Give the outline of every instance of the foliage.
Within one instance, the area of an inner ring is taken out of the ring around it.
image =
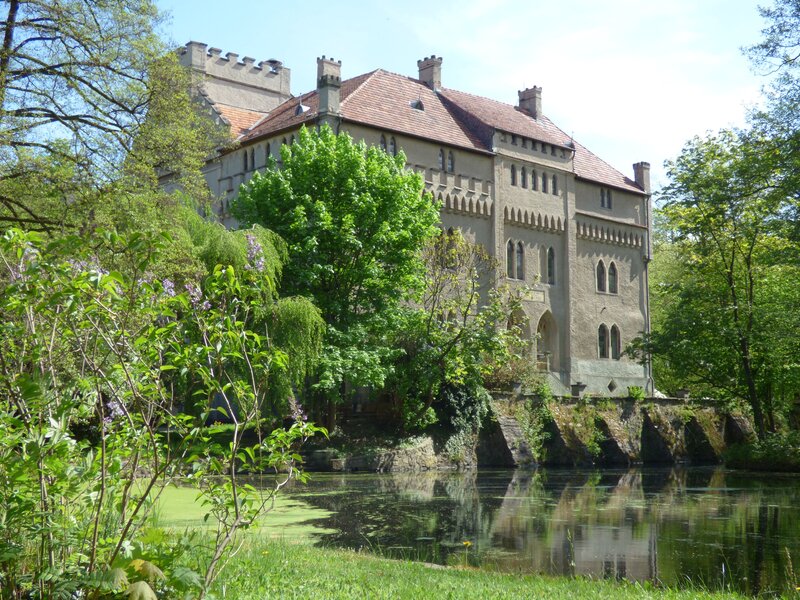
[[[643,387],[637,386],[628,386],[628,397],[636,402],[643,402],[646,398],[646,393]]]
[[[168,170],[198,200],[205,196],[200,169],[208,152],[222,139],[189,99],[188,76],[157,36],[161,18],[151,0],[111,0],[107,2],[13,0],[4,3],[3,36],[0,58],[0,221],[31,229],[57,231],[83,229],[85,234],[96,222],[128,228],[134,218],[142,227],[164,221],[164,208],[171,195],[157,192],[154,168]],[[157,205],[162,211],[148,215]]]
[[[281,147],[281,169],[273,162],[264,173],[256,173],[247,186],[243,187],[231,210],[242,225],[264,224],[286,241],[289,257],[283,271],[282,288],[286,294],[307,297],[319,308],[328,327],[315,389],[329,398],[341,398],[344,384],[382,386],[396,354],[385,339],[394,328],[398,308],[419,293],[424,283],[424,266],[420,258],[420,248],[433,233],[438,213],[419,176],[405,169],[405,156],[390,156],[377,148],[354,142],[348,135],[335,135],[328,126],[316,131],[301,129],[297,143]]]
[[[740,444],[732,446],[726,451],[724,458],[726,466],[734,468],[762,471],[778,472],[800,472],[800,432],[796,431],[770,434],[761,439],[749,444]]]
[[[0,384],[6,392],[0,406],[3,434],[0,445],[0,584],[3,597],[64,597],[115,594],[153,598],[154,592],[203,597],[223,563],[237,532],[269,507],[274,492],[296,473],[297,456],[292,445],[319,431],[299,418],[294,427],[259,436],[256,444],[245,444],[242,432],[250,425],[260,423],[270,372],[288,364],[284,352],[271,346],[268,335],[247,329],[248,316],[270,301],[275,285],[254,268],[237,276],[233,267],[218,267],[202,286],[178,294],[171,282],[148,280],[146,272],[159,240],[136,234],[126,238],[107,232],[94,240],[104,256],[138,257],[133,273],[104,270],[79,239],[68,237],[46,244],[35,234],[11,230],[0,240],[1,292],[4,324],[0,330]],[[145,525],[161,489],[192,465],[196,473],[216,474],[218,483],[202,489],[219,531],[210,561],[197,571],[179,566],[188,546],[179,538],[168,542]],[[203,415],[209,414],[219,399],[235,425],[227,445],[201,457],[187,454],[202,431],[180,412],[181,390],[190,389],[204,401]],[[237,473],[241,469],[281,471],[275,488],[259,494],[240,484]]]
[[[460,232],[451,230],[431,240],[424,250],[423,258],[427,274],[425,285],[419,305],[404,311],[402,325],[396,330],[395,341],[404,353],[389,384],[395,395],[403,400],[402,413],[407,426],[421,426],[423,420],[430,423],[430,410],[436,402],[445,407],[450,405],[454,392],[469,400],[476,414],[483,411],[484,384],[496,365],[511,359],[514,349],[520,346],[518,329],[507,327],[512,313],[519,308],[519,297],[505,288],[493,285],[497,266],[483,247],[466,240]]]
[[[800,272],[800,264],[784,262],[796,249],[793,241],[784,236],[782,224],[788,200],[774,185],[771,169],[765,167],[758,138],[740,133],[723,132],[716,136],[691,141],[677,160],[669,164],[670,185],[662,192],[664,224],[671,230],[672,239],[664,244],[673,262],[666,264],[669,279],[662,278],[653,289],[654,325],[649,349],[667,360],[663,363],[672,373],[672,381],[685,381],[696,396],[744,399],[751,408],[760,434],[773,425],[772,415],[779,398],[791,398],[799,388],[797,357],[800,339],[790,333],[800,330],[800,297],[794,282]]]
[[[515,405],[514,416],[519,424],[534,457],[540,462],[545,460],[545,444],[550,437],[547,428],[553,417],[549,407],[552,398],[543,394],[535,398],[528,397],[521,403]]]

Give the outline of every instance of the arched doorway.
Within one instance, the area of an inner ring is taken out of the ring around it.
[[[537,330],[536,356],[537,366],[540,370],[557,371],[560,369],[558,334],[556,324],[551,311],[546,311],[541,317],[538,323]]]

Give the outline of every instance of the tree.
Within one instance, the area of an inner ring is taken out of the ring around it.
[[[424,194],[422,178],[405,169],[405,156],[389,156],[380,149],[355,142],[346,134],[335,135],[327,125],[316,131],[301,129],[297,143],[281,147],[281,168],[273,162],[264,174],[258,173],[243,187],[231,211],[244,226],[260,224],[268,227],[286,241],[289,257],[281,276],[284,294],[310,297],[321,312],[328,328],[315,388],[330,400],[343,398],[346,385],[382,387],[391,367],[390,360],[397,352],[387,344],[387,335],[393,329],[398,309],[423,289],[425,271],[420,252],[425,242],[434,234],[439,211],[428,194]]]
[[[102,3],[79,0],[10,0],[4,3],[0,58],[0,222],[42,230],[74,229],[99,217],[91,211],[105,212],[105,220],[117,217],[106,208],[111,204],[128,214],[126,202],[142,202],[141,191],[155,192],[154,167],[176,173],[197,200],[200,167],[218,138],[188,99],[188,78],[156,34],[161,18],[151,0],[110,0]]]
[[[422,428],[443,416],[434,412],[434,404],[445,399],[447,406],[441,407],[457,420],[469,413],[469,429],[477,430],[486,411],[484,381],[498,364],[507,363],[512,357],[512,349],[518,345],[518,331],[507,326],[520,302],[519,296],[498,283],[498,263],[481,246],[470,242],[457,230],[450,230],[429,241],[422,254],[426,269],[425,287],[418,304],[406,308],[402,326],[398,328],[394,340],[404,351],[389,385],[402,409],[404,425],[409,429]],[[459,406],[454,406],[454,399],[458,400]]]
[[[654,293],[655,321],[652,350],[666,357],[670,368],[706,395],[745,399],[751,407],[759,434],[763,436],[770,421],[779,374],[781,383],[797,382],[796,356],[800,344],[796,332],[800,327],[800,298],[794,283],[800,272],[797,264],[786,264],[785,257],[797,252],[795,244],[784,235],[783,216],[792,199],[785,196],[771,166],[762,160],[763,147],[757,134],[725,131],[718,135],[689,142],[678,159],[668,165],[671,182],[662,193],[664,223],[673,236],[667,248],[673,260],[665,260],[673,280],[663,280]],[[790,393],[800,391],[792,386]]]

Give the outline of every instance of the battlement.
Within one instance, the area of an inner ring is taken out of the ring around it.
[[[290,69],[286,68],[281,61],[274,59],[263,60],[256,64],[256,59],[246,56],[239,59],[239,54],[232,52],[222,55],[222,50],[199,42],[191,41],[178,50],[180,64],[190,68],[197,75],[195,83],[208,97],[211,102],[255,111],[268,112],[291,97],[290,86]]]

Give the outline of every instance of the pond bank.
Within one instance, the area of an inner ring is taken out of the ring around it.
[[[428,435],[412,438],[388,448],[378,446],[347,451],[319,448],[306,454],[306,465],[309,470],[351,472],[409,472],[435,470],[462,470],[476,467],[533,468],[538,465],[578,467],[689,464],[721,464],[728,446],[754,440],[753,428],[748,419],[741,414],[731,413],[721,407],[689,404],[685,400],[655,399],[637,401],[627,399],[578,400],[567,398],[546,402],[533,395],[495,393],[490,412],[475,443],[456,457],[448,456],[443,450],[444,445]]]
[[[422,563],[386,559],[344,550],[321,549],[279,542],[266,542],[251,539],[245,549],[228,565],[214,586],[218,596],[248,600],[271,598],[307,598],[316,597],[334,599],[367,598],[457,598],[461,599],[546,598],[553,600],[579,598],[652,599],[739,599],[745,596],[725,593],[712,593],[700,590],[665,590],[653,586],[614,581],[504,574],[474,569],[459,564],[449,568],[433,568]],[[465,546],[465,564],[469,564],[469,548]]]

